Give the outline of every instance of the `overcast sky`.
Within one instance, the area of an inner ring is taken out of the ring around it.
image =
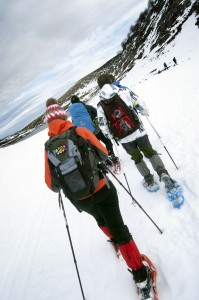
[[[1,94],[0,103],[1,107],[0,114],[0,139],[21,129],[45,111],[45,100],[49,97],[59,98],[77,81],[103,64],[118,53],[121,48],[121,43],[127,35],[130,26],[136,21],[140,14],[147,6],[148,0],[93,0],[26,0],[22,1],[6,0],[0,0],[0,35],[1,39],[0,56],[1,71],[0,76],[0,86]]]

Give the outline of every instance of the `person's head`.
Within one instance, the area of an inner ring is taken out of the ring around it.
[[[54,98],[49,98],[46,102],[46,107],[50,107],[49,106],[54,104],[58,104],[57,100]]]
[[[115,75],[109,74],[110,80],[111,78],[112,83],[116,81],[115,77],[113,76]]]
[[[76,95],[72,95],[71,100],[72,105],[74,103],[80,102],[80,100],[78,96]]]
[[[112,84],[112,81],[109,75],[110,74],[102,74],[104,75],[100,75],[97,80],[99,88],[101,89],[105,84]]]
[[[53,98],[49,98],[46,102],[46,109],[45,116],[45,120],[48,124],[52,121],[56,119],[61,119],[65,120],[67,119],[67,115],[63,108],[60,106],[58,104],[57,100]]]

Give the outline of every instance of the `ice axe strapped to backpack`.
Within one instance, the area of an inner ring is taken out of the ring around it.
[[[60,134],[50,138],[45,144],[45,148],[47,152],[49,161],[55,168],[60,184],[64,192],[65,196],[71,200],[78,200],[88,196],[92,194],[97,186],[99,182],[101,174],[99,168],[99,162],[103,161],[107,159],[107,155],[100,153],[98,148],[93,145],[90,141],[83,138],[76,133],[76,127],[74,126],[67,131],[65,131]]]

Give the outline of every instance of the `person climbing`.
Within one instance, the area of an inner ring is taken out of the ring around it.
[[[102,131],[98,125],[97,113],[97,109],[96,108],[81,101],[80,102],[80,98],[76,95],[72,95],[71,100],[71,104],[68,109],[73,122],[75,126],[84,127],[85,127],[91,131],[98,139],[104,143],[108,151],[109,156],[109,160],[107,160],[107,165],[108,163],[110,167],[113,163],[113,171],[119,168],[120,168],[120,163],[118,158],[115,154],[113,149],[113,145],[110,139],[104,135]]]
[[[134,162],[137,169],[143,178],[143,185],[148,191],[153,192],[157,191],[159,189],[159,185],[155,180],[143,158],[143,154],[149,160],[153,168],[158,175],[160,181],[164,182],[166,189],[171,190],[174,186],[174,181],[169,174],[156,150],[153,149],[140,117],[138,116],[138,112],[143,116],[147,116],[149,113],[145,103],[139,99],[131,96],[127,88],[119,88],[113,84],[109,74],[103,74],[98,77],[97,81],[100,89],[99,96],[99,102],[97,106],[97,110],[99,122],[99,125],[103,132],[111,137],[115,135],[119,142],[130,156]],[[115,100],[113,101],[115,96],[117,99],[118,105],[117,109],[112,106]],[[120,132],[120,136],[115,129],[118,125]],[[112,126],[113,122],[115,126]],[[121,135],[122,129],[123,133]]]
[[[142,297],[141,299],[151,299],[152,287],[152,281],[151,277],[152,271],[150,266],[141,254],[127,226],[124,222],[121,214],[117,192],[117,191],[114,185],[107,176],[106,181],[103,175],[106,171],[106,166],[103,162],[108,156],[108,151],[101,143],[92,132],[85,127],[74,127],[74,124],[67,119],[67,114],[57,103],[56,99],[51,98],[46,101],[46,108],[45,119],[48,125],[48,133],[49,139],[45,144],[45,182],[50,190],[58,194],[61,188],[67,198],[68,192],[66,182],[64,182],[64,177],[59,168],[60,164],[57,164],[58,158],[68,151],[68,147],[65,147],[65,143],[63,138],[63,134],[75,129],[75,134],[91,144],[93,148],[103,159],[99,166],[99,181],[92,193],[89,193],[82,198],[76,197],[68,197],[72,204],[74,204],[76,208],[91,215],[96,221],[99,228],[111,241],[118,248],[126,263],[132,275],[138,290]],[[47,146],[51,145],[61,134],[61,147],[56,148],[52,151],[47,151]],[[77,182],[75,177],[70,176],[70,180],[74,180],[73,188],[76,187]],[[64,174],[67,172],[66,164]],[[70,133],[65,135],[70,137]],[[62,156],[64,162],[66,161]],[[77,155],[75,151],[75,157]]]
[[[164,61],[164,68],[165,70],[169,68],[168,67],[166,63]]]
[[[173,57],[174,66],[177,65],[177,61],[175,57]]]

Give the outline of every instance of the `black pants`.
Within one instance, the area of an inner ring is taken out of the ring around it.
[[[114,186],[111,181],[109,181],[110,187],[109,189],[106,185],[100,190],[91,197],[84,200],[80,200],[77,204],[80,209],[86,212],[94,217],[99,227],[107,226],[114,239],[120,244],[127,242],[129,242],[132,238],[127,226],[124,223],[121,215],[116,188]]]
[[[113,145],[111,141],[111,139],[107,138],[103,133],[101,130],[98,134],[96,134],[97,139],[98,139],[104,143],[108,151],[109,156],[110,155],[114,155],[113,149]]]

